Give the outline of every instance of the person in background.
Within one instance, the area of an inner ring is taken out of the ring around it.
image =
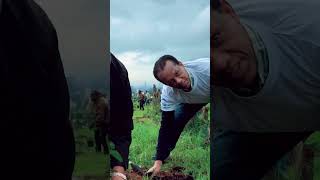
[[[147,90],[145,93],[145,104],[148,105],[149,104],[151,100],[150,94]]]
[[[155,83],[153,86],[153,100],[152,98],[153,102],[152,100],[153,104],[154,105],[155,105],[159,103],[160,101],[160,90],[157,89]]]
[[[140,110],[144,110],[145,98],[145,97],[144,93],[140,90],[138,92],[139,108]]]
[[[95,115],[95,126],[94,135],[96,147],[96,152],[101,152],[101,148],[103,148],[104,155],[105,154],[107,154],[108,150],[107,141],[106,143],[107,128],[108,124],[107,123],[109,116],[109,109],[107,103],[107,102],[104,96],[101,92],[94,90],[91,94],[90,96],[92,104],[92,108]]]

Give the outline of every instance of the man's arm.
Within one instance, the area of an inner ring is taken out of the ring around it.
[[[113,169],[113,171],[119,172],[123,172],[128,166],[129,147],[132,140],[131,136],[131,132],[133,128],[133,122],[132,118],[133,114],[133,106],[131,94],[131,88],[129,80],[127,71],[125,67],[116,57],[111,54],[111,58],[110,71],[111,76],[110,80],[112,85],[110,91],[110,97],[111,95],[110,104],[110,116],[111,120],[110,133],[110,139],[114,144],[115,149],[120,155],[123,161],[119,161],[119,160],[112,156],[111,157],[111,166]]]
[[[169,147],[172,147],[170,139],[173,131],[172,126],[174,119],[174,111],[162,111],[162,115],[161,126],[159,132],[157,148],[156,153],[155,161],[153,167],[150,168],[147,172],[148,175],[152,175],[153,176],[159,173],[164,160],[169,156],[171,150],[173,150]]]
[[[128,166],[128,161],[129,151],[129,147],[131,143],[131,131],[125,134],[110,135],[110,139],[111,141],[115,146],[115,150],[121,155],[122,161],[120,161],[114,157],[112,155],[111,158],[111,167],[113,168],[117,166],[120,166],[127,170]]]
[[[173,121],[174,121],[174,111],[162,111],[162,115],[161,126],[159,132],[157,148],[156,155],[156,160],[160,160],[162,161],[166,159],[169,156],[171,149],[169,149],[170,145],[170,139],[173,129],[171,129]]]

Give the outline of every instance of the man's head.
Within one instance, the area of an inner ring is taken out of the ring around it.
[[[256,59],[250,39],[244,27],[240,22],[239,18],[230,5],[224,0],[213,0],[211,3],[211,32],[210,36],[211,58],[213,62],[212,79],[214,85],[232,88],[240,88],[252,86],[257,76]]]
[[[101,93],[98,91],[97,90],[93,90],[90,95],[91,101],[95,103],[99,98],[99,97],[103,96],[102,93]]]
[[[170,55],[165,55],[161,57],[160,57],[158,61],[155,63],[153,71],[154,77],[158,80],[164,84],[174,88],[181,89],[185,91],[190,91],[191,89],[191,83],[189,77],[189,75],[185,68],[183,64],[174,57]]]

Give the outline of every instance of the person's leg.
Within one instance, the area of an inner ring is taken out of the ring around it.
[[[174,149],[179,138],[184,128],[189,121],[202,107],[206,105],[207,104],[180,104],[178,108],[175,111],[174,118],[174,122],[172,123],[172,127],[171,129],[173,130],[171,136],[171,140],[169,144],[169,149],[173,150]]]
[[[142,101],[142,110],[144,110],[144,101]]]
[[[98,129],[95,129],[94,133],[95,141],[95,146],[96,152],[101,152],[101,147],[100,134]]]
[[[211,173],[212,179],[227,180],[234,179],[257,180],[261,179],[276,163],[280,159],[298,143],[310,135],[310,132],[294,133],[240,133],[238,132],[217,130],[213,132],[214,136],[212,143],[212,147],[213,165],[211,169]]]
[[[108,147],[106,137],[107,139],[107,134],[106,130],[103,130],[102,128],[101,133],[101,143],[103,147],[103,150],[104,154],[108,154]]]

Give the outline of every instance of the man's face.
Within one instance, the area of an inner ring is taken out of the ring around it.
[[[224,8],[221,13],[216,11],[212,11],[211,26],[211,33],[210,37],[211,41],[210,48],[211,46],[211,59],[213,62],[213,72],[212,76],[213,84],[217,86],[221,86],[229,88],[237,88],[250,87],[253,83],[256,77],[257,72],[256,67],[256,60],[253,48],[251,42],[247,33],[243,26],[240,23],[237,16],[229,5],[222,3]]]
[[[178,65],[173,63],[172,61],[167,61],[163,69],[163,70],[158,73],[158,77],[161,82],[171,87],[184,90],[185,91],[190,91],[191,89],[191,84],[189,78],[189,76],[186,70],[182,64],[183,63],[179,63]]]

